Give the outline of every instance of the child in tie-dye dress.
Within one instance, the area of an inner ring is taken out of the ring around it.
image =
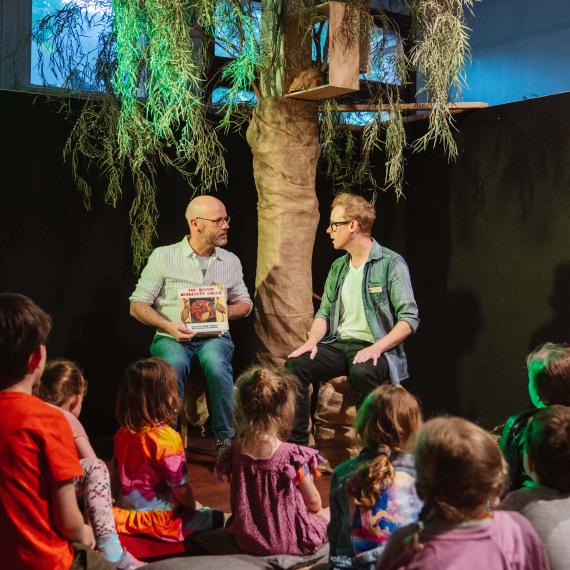
[[[171,366],[161,359],[152,358],[137,361],[128,368],[118,396],[116,412],[121,427],[115,436],[114,451],[120,482],[119,498],[114,514],[118,531],[125,534],[150,536],[166,542],[180,542],[193,533],[223,526],[224,519],[223,512],[206,508],[196,508],[196,502],[187,475],[184,448],[180,434],[170,426],[175,420],[180,404],[177,388],[177,377]]]
[[[335,469],[331,483],[330,499],[331,519],[328,529],[330,548],[330,568],[375,569],[378,560],[391,534],[401,526],[417,521],[422,507],[415,489],[415,469],[410,449],[413,444],[413,437],[421,424],[421,411],[417,400],[400,385],[388,385],[379,387],[369,394],[359,411],[355,424],[356,433],[363,441],[365,448],[358,456],[340,465]]]

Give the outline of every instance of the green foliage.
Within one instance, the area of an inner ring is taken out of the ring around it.
[[[455,94],[459,99],[464,81],[463,68],[470,56],[468,30],[465,24],[464,7],[471,11],[475,0],[407,0],[411,12],[413,38],[403,38],[397,25],[384,11],[375,16],[377,26],[388,32],[395,32],[398,39],[394,64],[400,85],[405,85],[412,70],[417,70],[426,81],[417,94],[425,93],[433,108],[430,113],[427,132],[410,145],[407,140],[401,105],[400,90],[397,85],[385,85],[371,88],[370,106],[383,104],[389,108],[389,121],[380,113],[364,127],[359,141],[342,126],[347,120],[332,104],[322,106],[324,116],[321,122],[322,155],[325,161],[327,172],[332,178],[335,190],[344,191],[356,186],[377,190],[381,188],[372,169],[371,159],[374,149],[383,148],[386,158],[383,190],[393,189],[398,197],[403,195],[405,167],[405,150],[409,147],[415,151],[425,150],[431,144],[441,143],[449,159],[457,157],[457,148],[452,134],[453,118],[448,106],[450,89],[454,88]],[[376,67],[388,57],[386,43],[382,41],[374,45],[369,59]],[[343,25],[345,42],[354,36],[358,23],[356,17],[350,17]],[[368,12],[366,1],[364,9],[360,0],[351,0],[350,4],[356,7],[362,20]],[[414,42],[410,55],[406,57],[403,44],[405,40]],[[366,26],[372,30],[372,21]]]
[[[466,60],[470,58],[468,28],[466,27],[463,6],[470,10],[476,0],[420,0],[412,3],[413,25],[417,38],[411,54],[411,63],[425,78],[425,85],[421,87],[418,93],[427,93],[428,101],[434,104],[429,119],[429,126],[426,134],[415,141],[413,146],[415,150],[425,150],[429,144],[441,143],[450,159],[457,157],[457,148],[451,129],[453,121],[451,113],[447,105],[450,87],[454,87],[458,96],[464,83],[463,68]]]
[[[308,35],[318,0],[262,0],[261,40],[256,36],[260,25],[252,0],[76,0],[40,20],[33,31],[37,42],[48,49],[48,60],[40,59],[40,68],[47,66],[70,87],[80,79],[88,84],[100,86],[105,92],[89,96],[76,122],[64,152],[87,207],[91,204],[93,190],[85,173],[92,164],[107,178],[106,202],[114,206],[122,196],[127,174],[135,191],[130,210],[134,266],[139,269],[151,250],[157,220],[158,168],[173,168],[188,182],[192,194],[212,191],[228,181],[218,129],[227,129],[248,117],[235,102],[238,92],[254,88],[257,96],[282,95],[284,71],[284,18],[295,17]],[[422,89],[434,105],[427,133],[410,146],[417,150],[440,141],[451,159],[457,154],[447,102],[449,87],[461,87],[462,66],[469,53],[462,6],[472,7],[474,0],[409,0],[416,37],[410,60],[406,57],[397,26],[382,12],[377,16],[383,29],[396,31],[399,38],[395,54],[397,74],[403,86],[411,69],[417,68],[427,79]],[[372,158],[376,149],[382,148],[386,156],[384,189],[391,188],[401,196],[404,178],[404,152],[407,146],[398,85],[384,85],[371,92],[371,104],[389,104],[389,118],[378,112],[359,134],[346,126],[346,118],[331,100],[323,103],[320,116],[321,154],[336,191],[356,187],[374,192],[379,188]],[[346,0],[352,9],[346,11],[339,42],[358,41],[362,30],[372,29],[367,0]],[[220,117],[214,117],[207,102],[212,82],[220,78],[229,83],[229,93]],[[214,79],[208,77],[214,41],[233,56]],[[98,30],[97,59],[95,65],[81,49],[81,38],[87,29]],[[374,62],[386,57],[387,46],[380,42],[370,54]],[[215,29],[224,29],[222,36],[215,37]]]
[[[376,112],[371,120],[362,129],[359,138],[346,124],[348,120],[346,114],[340,113],[335,105],[329,102],[322,107],[321,133],[322,155],[326,165],[327,174],[332,178],[334,191],[349,191],[357,186],[361,191],[372,191],[373,197],[378,190],[393,189],[399,198],[403,193],[404,175],[404,151],[407,144],[400,105],[400,94],[398,85],[386,84],[370,84],[370,93],[369,106],[389,104],[390,112]],[[396,59],[394,63],[398,80],[402,86],[406,83],[409,73],[409,62],[406,57],[400,32],[396,23],[383,12],[375,16],[376,24],[386,32],[394,32],[397,39],[395,54],[389,54]],[[346,24],[345,38],[349,38],[351,27],[373,29],[374,22],[368,13],[368,9],[356,0],[360,21],[353,16]],[[378,69],[388,56],[387,34],[383,33],[383,40],[374,44],[370,54],[370,60]],[[384,186],[379,182],[373,161],[374,152],[382,148],[386,157]]]

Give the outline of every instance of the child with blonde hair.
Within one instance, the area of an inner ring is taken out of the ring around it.
[[[334,471],[331,484],[330,499],[331,519],[328,529],[331,568],[374,568],[391,534],[398,528],[418,520],[422,505],[415,491],[415,470],[411,450],[415,434],[420,427],[422,419],[420,406],[416,398],[400,385],[385,385],[377,388],[368,395],[358,413],[354,426],[357,434],[364,444],[362,452],[356,457],[339,465]]]
[[[175,423],[180,405],[178,393],[176,372],[167,362],[158,358],[147,358],[133,363],[127,369],[117,397],[116,415],[121,427],[115,435],[114,446],[114,457],[117,464],[120,485],[119,496],[114,512],[117,528],[120,533],[132,535],[145,535],[167,542],[181,542],[194,533],[223,526],[224,517],[222,512],[203,507],[198,509],[188,477],[184,448],[180,434],[170,426]]]
[[[318,464],[323,461],[317,450],[285,442],[291,430],[294,416],[297,380],[293,376],[254,366],[241,375],[236,384],[236,406],[237,436],[231,448],[223,453],[217,460],[216,471],[221,480],[224,476],[230,477],[232,514],[226,528],[242,551],[256,555],[286,554],[302,556],[314,553],[326,542],[327,514],[322,508],[322,501],[312,477],[319,475]]]
[[[377,567],[382,570],[432,570],[470,570],[474,568],[525,570],[547,570],[549,566],[543,546],[529,522],[518,513],[492,510],[497,504],[506,484],[507,467],[497,444],[487,432],[467,420],[457,417],[443,418],[427,421],[419,433],[414,451],[417,474],[416,490],[424,503],[419,522],[400,529],[393,534]]]
[[[78,419],[87,390],[87,382],[80,367],[73,361],[58,358],[47,363],[39,385],[35,387],[34,393],[43,400],[62,411],[71,428],[83,473],[81,477],[76,478],[75,485],[77,495],[83,497],[86,511],[95,536],[97,548],[102,555],[119,569],[130,570],[145,565],[124,549],[120,543],[113,516],[110,477],[107,467],[103,461],[97,458],[84,428]]]

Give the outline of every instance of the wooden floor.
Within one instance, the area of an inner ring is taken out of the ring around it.
[[[188,441],[187,456],[190,467],[189,474],[195,497],[202,505],[220,509],[227,513],[231,513],[230,502],[230,492],[228,483],[220,484],[214,480],[213,469],[215,461],[213,438],[203,438],[199,436],[190,436]],[[315,481],[322,497],[323,507],[327,507],[329,499],[330,475],[325,473]]]

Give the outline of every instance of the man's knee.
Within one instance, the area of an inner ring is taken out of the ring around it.
[[[382,383],[384,379],[382,378],[383,374],[377,370],[370,364],[364,363],[362,364],[358,364],[351,366],[349,373],[349,382],[354,390],[361,390],[366,389],[370,390]]]
[[[169,338],[163,338],[165,339],[154,340],[150,348],[151,355],[162,359],[169,363],[177,372],[179,375],[188,373],[190,367],[191,355],[188,354],[186,348],[182,346],[179,342]]]
[[[312,383],[312,376],[310,370],[310,365],[311,363],[308,354],[304,354],[292,358],[288,358],[284,365],[284,368],[286,372],[295,376],[304,384],[308,385]]]

